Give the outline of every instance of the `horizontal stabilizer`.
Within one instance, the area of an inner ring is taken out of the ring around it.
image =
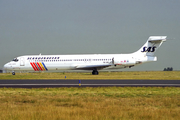
[[[148,40],[148,42],[162,42],[166,41],[167,36],[150,36]]]

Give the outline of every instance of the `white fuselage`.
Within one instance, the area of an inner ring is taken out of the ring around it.
[[[18,71],[41,71],[60,70],[92,70],[95,68],[97,68],[99,70],[104,68],[109,69],[109,68],[113,69],[117,69],[135,66],[136,65],[140,63],[147,62],[147,56],[143,58],[143,57],[136,56],[133,54],[92,54],[88,55],[30,55],[22,56],[15,58],[18,60],[14,60],[4,65],[4,69],[7,70]],[[153,60],[154,62],[154,57]]]
[[[98,74],[98,70],[105,69],[117,69],[129,67],[129,68],[139,64],[142,63],[154,61],[157,61],[157,57],[154,56],[154,54],[164,41],[166,41],[166,36],[150,36],[146,43],[137,51],[133,53],[127,54],[92,54],[72,55],[27,55],[18,57],[14,59],[10,62],[4,65],[4,69],[13,71],[12,74],[15,75],[15,71],[40,71],[61,70],[93,70],[92,74],[94,75]]]

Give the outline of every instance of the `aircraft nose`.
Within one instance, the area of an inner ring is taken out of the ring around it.
[[[9,67],[8,63],[6,63],[3,68],[5,69],[3,70],[7,70]]]

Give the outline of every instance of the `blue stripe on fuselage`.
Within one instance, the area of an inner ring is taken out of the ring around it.
[[[46,70],[48,71],[48,70],[43,62],[42,63],[43,65]]]

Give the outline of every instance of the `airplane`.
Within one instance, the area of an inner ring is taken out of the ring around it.
[[[105,69],[115,69],[130,68],[140,64],[150,62],[157,61],[157,57],[153,55],[165,40],[166,41],[167,36],[150,36],[146,43],[137,51],[133,53],[127,54],[91,54],[71,55],[40,55],[42,54],[36,55],[30,55],[20,56],[15,58],[10,62],[6,63],[4,66],[4,70],[12,71],[12,75],[15,75],[15,71],[30,71],[39,72],[46,71],[67,70],[90,70],[92,71],[92,75],[97,75],[99,74],[98,70]]]

